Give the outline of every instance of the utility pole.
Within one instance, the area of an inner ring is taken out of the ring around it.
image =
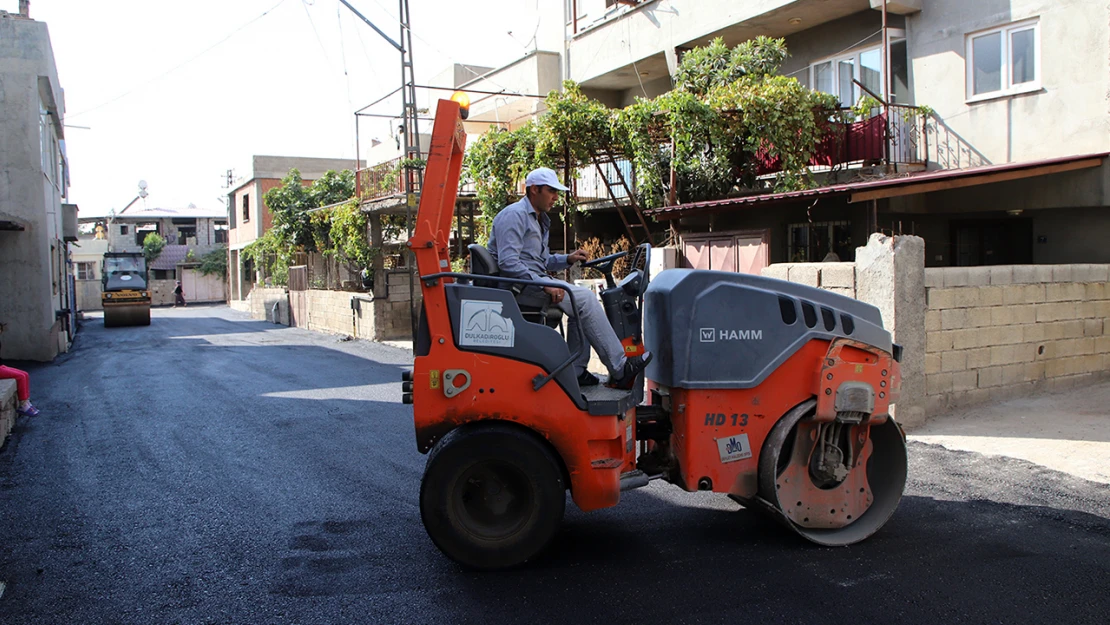
[[[346,0],[338,0],[347,8],[401,53],[402,85],[402,125],[404,137],[404,159],[421,159],[421,154],[412,53],[411,16],[408,0],[399,0],[400,16],[400,44],[391,38],[357,10]],[[423,172],[421,169],[403,168],[406,209],[406,226],[407,236],[411,239],[413,233],[414,211],[418,204],[418,192],[422,183]],[[411,250],[406,250],[405,255],[409,277],[410,311],[412,336],[415,341],[417,335],[418,315],[415,304],[415,266]],[[358,129],[356,115],[356,143]],[[356,167],[358,157],[356,152]]]

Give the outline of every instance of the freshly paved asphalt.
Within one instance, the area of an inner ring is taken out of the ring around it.
[[[1110,615],[1110,489],[1028,463],[911,443],[910,486],[890,524],[863,544],[841,549],[816,548],[719,495],[687,494],[663,483],[626,494],[620,507],[584,515],[569,504],[565,526],[547,557],[520,570],[490,574],[466,572],[442,557],[424,534],[416,498],[424,459],[415,449],[410,408],[399,403],[399,374],[411,357],[403,350],[249,320],[225,308],[156,309],[151,327],[106,329],[96,319],[85,322],[72,352],[47,365],[31,366],[33,395],[44,414],[21,421],[0,456],[0,623],[635,623],[1108,623]]]

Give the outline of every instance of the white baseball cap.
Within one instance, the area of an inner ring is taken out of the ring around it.
[[[569,188],[560,183],[556,174],[551,168],[539,168],[532,171],[526,176],[525,183],[525,187],[541,185],[549,186],[560,191],[567,191]]]

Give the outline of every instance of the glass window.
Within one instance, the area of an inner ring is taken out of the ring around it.
[[[860,54],[860,81],[866,88],[875,93],[881,95],[883,90],[882,81],[882,55],[880,49],[873,49]]]
[[[843,60],[838,63],[838,85],[839,89],[838,92],[842,106],[849,107],[853,105],[855,100],[854,94],[857,91],[852,81],[855,77],[854,72],[854,60]]]
[[[855,247],[852,242],[850,221],[835,221],[801,224],[789,224],[788,229],[788,262],[854,261]]]
[[[891,59],[890,63],[892,76],[892,102],[903,104],[909,104],[913,101],[910,95],[908,73],[908,50],[906,40],[891,42]]]
[[[967,64],[969,97],[985,96],[989,97],[1033,90],[1039,88],[1039,23],[1028,21],[969,36],[967,50]]]
[[[832,75],[832,62],[825,62],[814,65],[814,89],[826,93],[835,93],[835,87]]]
[[[79,280],[95,280],[95,263],[91,262],[76,262],[76,278]]]
[[[884,91],[882,46],[876,46],[833,59],[819,62],[811,65],[811,84],[813,89],[837,96],[842,107],[850,107],[856,104],[863,94],[861,90],[853,81],[858,81],[875,94],[882,96]],[[908,91],[908,64],[906,60],[906,46],[904,38],[891,42],[891,68],[896,80],[901,76],[901,91],[894,92],[902,94]],[[908,100],[908,94],[901,96]]]
[[[973,91],[974,95],[1002,90],[1001,55],[1001,32],[973,38],[973,60],[974,66]]]
[[[1035,81],[1035,60],[1034,55],[1035,41],[1035,31],[1031,28],[1011,33],[1011,44],[1012,72],[1011,83],[1016,85]]]

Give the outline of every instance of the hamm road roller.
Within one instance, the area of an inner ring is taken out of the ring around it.
[[[110,327],[150,325],[151,300],[148,286],[146,262],[142,253],[117,252],[109,252],[104,255],[102,270],[102,304],[104,312],[104,326]]]
[[[606,285],[600,296],[609,321],[631,354],[646,348],[655,356],[632,390],[596,386],[579,388],[572,364],[576,358],[546,305],[522,298],[521,281],[499,276],[480,249],[471,249],[471,273],[450,273],[449,236],[466,137],[462,124],[467,110],[451,99],[438,104],[415,230],[409,244],[417,259],[423,298],[411,371],[402,372],[403,403],[412,403],[418,450],[428,455],[419,496],[422,521],[433,543],[452,560],[476,569],[512,568],[537,556],[558,532],[568,495],[583,512],[618,505],[622,492],[659,480],[688,491],[710,491],[768,514],[808,541],[827,546],[850,545],[878,531],[895,511],[905,486],[907,465],[904,433],[889,413],[899,391],[901,347],[893,343],[875,307],[833,293],[773,279],[727,272],[672,269],[650,278],[647,245],[636,248],[634,269],[618,283],[611,275],[612,257],[584,263],[605,273]]]

